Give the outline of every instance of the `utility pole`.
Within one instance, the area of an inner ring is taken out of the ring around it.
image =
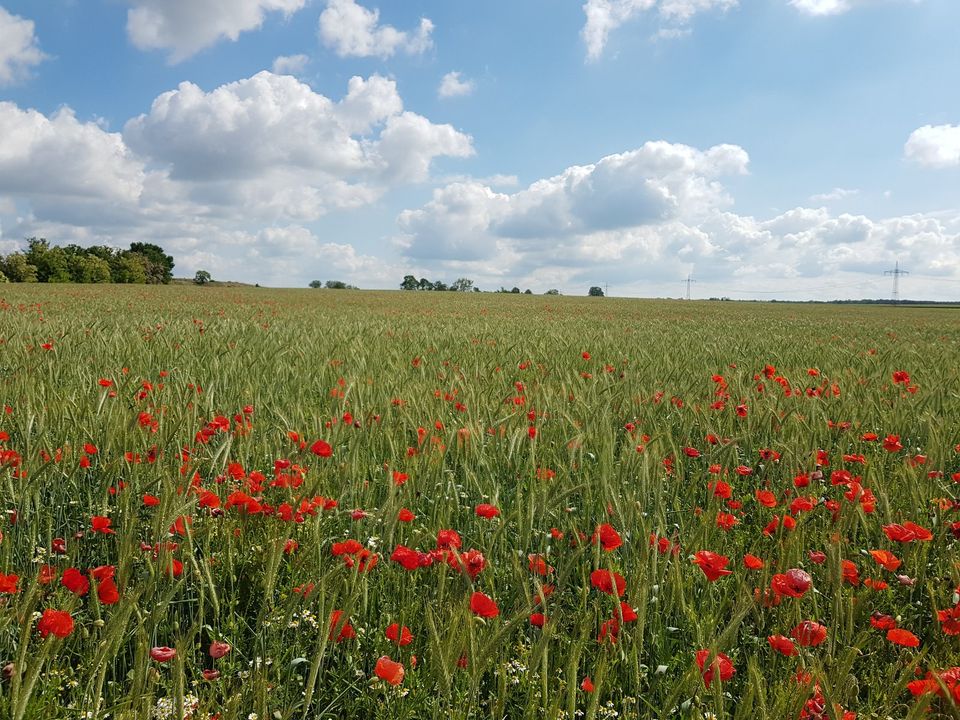
[[[689,273],[687,278],[684,282],[686,286],[686,300],[691,300],[691,284],[697,282],[690,277]]]
[[[886,277],[888,275],[893,276],[893,299],[894,303],[899,303],[899,280],[900,276],[909,274],[909,272],[899,268],[899,262],[897,259],[894,270],[887,271],[883,272]]]
[[[605,297],[609,297],[609,287],[608,283],[605,283],[604,290],[604,295]]]

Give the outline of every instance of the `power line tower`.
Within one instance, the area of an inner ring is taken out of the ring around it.
[[[696,282],[689,274],[687,278],[684,282],[686,286],[686,300],[691,300],[691,285]]]
[[[900,276],[909,274],[909,272],[899,268],[899,262],[898,259],[893,270],[883,272],[885,276],[893,276],[893,300],[895,303],[899,303],[899,280]]]

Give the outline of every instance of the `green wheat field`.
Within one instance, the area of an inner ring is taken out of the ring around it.
[[[956,309],[632,300],[479,294],[191,287],[3,286],[0,303],[0,718],[208,719],[377,718],[960,718],[960,500],[960,312]]]

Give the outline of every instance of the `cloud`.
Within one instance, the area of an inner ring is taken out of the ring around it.
[[[394,81],[378,75],[351,78],[341,99],[327,98],[293,77],[264,72],[208,92],[189,82],[156,98],[147,112],[129,120],[121,132],[110,132],[100,123],[82,121],[67,107],[50,116],[0,101],[0,217],[6,237],[45,236],[58,243],[126,245],[136,240],[158,243],[177,257],[178,271],[207,269],[216,276],[276,284],[300,284],[298,274],[329,263],[348,280],[373,284],[380,281],[375,267],[394,267],[354,252],[352,246],[321,241],[305,225],[332,211],[345,211],[369,205],[393,188],[429,179],[433,161],[441,156],[466,157],[473,153],[472,139],[449,125],[437,124],[405,108]]]
[[[127,15],[127,34],[133,45],[142,50],[167,50],[170,63],[178,63],[225,38],[235,42],[242,32],[258,29],[262,24],[267,13],[278,12],[288,16],[304,7],[308,0],[232,0],[228,3],[218,0],[125,0],[132,6]]]
[[[857,5],[876,4],[881,0],[789,0],[789,4],[803,13],[813,16],[827,16],[843,14],[851,10]],[[911,0],[915,3],[920,2],[920,0]]]
[[[459,71],[453,71],[444,75],[438,89],[438,97],[443,98],[469,96],[474,91],[474,83],[470,80],[463,80]]]
[[[816,194],[809,197],[810,201],[815,203],[832,202],[844,199],[858,195],[860,191],[856,189],[834,188],[833,190],[827,193]]]
[[[341,57],[390,57],[400,51],[413,55],[423,53],[432,47],[431,34],[435,25],[428,19],[422,18],[416,32],[401,31],[389,25],[380,25],[379,20],[379,10],[369,10],[352,0],[328,0],[327,6],[321,14],[319,21],[319,36],[324,45]]]
[[[97,124],[79,121],[68,107],[59,110],[49,118],[34,110],[22,110],[11,102],[0,102],[0,194],[21,194],[58,200],[75,200],[94,199],[119,203],[134,203],[142,192],[146,175],[143,165],[130,151],[119,134],[107,132]]]
[[[304,54],[298,54],[290,56],[280,56],[275,59],[272,65],[272,72],[277,75],[298,75],[303,72],[309,62],[309,57]]]
[[[587,59],[591,61],[597,60],[602,54],[611,32],[643,13],[655,13],[661,22],[667,23],[668,26],[659,30],[655,37],[664,39],[679,37],[687,33],[683,25],[690,21],[696,14],[712,10],[725,11],[738,6],[738,0],[587,0],[583,5],[586,21],[581,34],[587,49]]]
[[[33,21],[12,14],[0,5],[0,86],[9,85],[19,81],[28,73],[30,68],[39,64],[47,57],[39,48]]]
[[[910,136],[905,146],[904,152],[907,159],[927,167],[940,168],[960,166],[960,125],[942,125],[936,126],[926,125],[914,131]]]
[[[494,252],[500,240],[518,248],[543,248],[570,243],[598,233],[656,225],[685,216],[695,217],[731,202],[714,177],[746,173],[749,157],[739,146],[720,145],[703,152],[687,146],[651,141],[638,150],[605,157],[593,165],[569,167],[560,174],[534,183],[527,188],[512,194],[497,193],[479,183],[457,183],[436,191],[431,201],[420,210],[406,211],[399,216],[406,254],[419,259],[456,257],[468,237],[473,238],[471,255]]]
[[[337,103],[296,79],[264,71],[252,77],[206,92],[189,81],[157,98],[148,113],[130,120],[123,129],[126,143],[184,188],[193,201],[209,206],[242,207],[246,213],[267,217],[312,220],[335,208],[351,208],[370,203],[393,184],[427,180],[432,161],[440,156],[466,157],[473,153],[471,138],[448,125],[439,125],[404,109],[394,81],[375,75],[367,79],[352,77],[345,97]]]
[[[881,274],[899,259],[915,275],[941,278],[917,293],[930,297],[960,285],[960,210],[941,215],[923,214],[878,219],[819,208],[798,207],[768,219],[737,214],[719,178],[746,173],[749,157],[741,147],[724,145],[704,150],[663,142],[650,142],[636,150],[603,158],[590,166],[574,166],[513,193],[499,192],[478,181],[458,182],[436,189],[429,203],[399,214],[396,246],[409,262],[443,276],[467,275],[483,286],[559,287],[572,292],[609,281],[621,295],[681,295],[681,280],[692,272],[702,293],[738,297],[887,297],[891,293]]]

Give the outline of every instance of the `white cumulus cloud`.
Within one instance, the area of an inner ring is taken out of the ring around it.
[[[254,30],[261,26],[268,12],[278,12],[288,16],[304,7],[307,0],[205,0],[125,0],[132,6],[127,13],[127,31],[130,41],[140,50],[167,50],[171,63],[178,63],[223,39],[236,40],[242,32]]]
[[[123,138],[136,152],[168,171],[172,180],[183,183],[197,202],[228,207],[243,206],[247,212],[261,211],[271,216],[311,220],[334,208],[350,208],[369,203],[395,183],[426,181],[432,161],[441,156],[466,157],[473,153],[472,139],[449,125],[440,125],[404,109],[394,81],[378,76],[351,78],[346,96],[338,103],[316,92],[296,78],[265,72],[206,92],[189,81],[157,98],[148,112],[127,122]]]
[[[453,71],[444,75],[438,89],[438,97],[445,98],[468,96],[474,91],[474,85],[473,81],[462,78],[461,72]]]
[[[927,125],[917,129],[910,136],[905,146],[904,152],[907,159],[925,166],[939,168],[955,166],[960,166],[960,125],[952,125],[946,124],[935,126]]]
[[[369,10],[353,0],[328,0],[327,6],[321,14],[319,21],[319,35],[324,45],[341,57],[374,57],[387,58],[401,51],[410,54],[421,54],[432,47],[431,35],[434,28],[433,22],[426,18],[421,19],[419,27],[413,31],[402,31],[379,22],[379,10]]]
[[[652,14],[669,26],[660,29],[655,37],[669,38],[682,36],[685,32],[683,25],[691,20],[697,13],[713,10],[725,11],[738,6],[738,0],[588,0],[582,5],[586,20],[581,34],[587,49],[587,60],[597,60],[602,54],[611,32],[633,19],[645,13]]]
[[[34,66],[42,62],[47,57],[40,49],[35,33],[34,22],[10,13],[0,5],[0,86],[8,85],[18,81]]]
[[[478,181],[457,182],[436,190],[427,204],[399,214],[396,245],[407,260],[436,274],[473,277],[481,287],[558,287],[580,293],[591,285],[608,282],[622,295],[682,294],[680,281],[691,273],[704,293],[737,297],[792,297],[797,299],[847,297],[890,297],[890,289],[881,274],[899,260],[914,275],[929,278],[911,294],[926,297],[948,296],[960,281],[960,209],[938,215],[924,214],[879,218],[801,206],[767,219],[732,212],[733,201],[719,179],[747,172],[748,156],[740,146],[723,145],[705,150],[664,142],[651,142],[634,151],[606,157],[591,165],[574,166],[513,193],[499,192]]]
[[[290,56],[280,56],[275,59],[272,65],[272,73],[279,75],[298,75],[303,72],[309,62],[309,57],[304,54],[298,54]]]

